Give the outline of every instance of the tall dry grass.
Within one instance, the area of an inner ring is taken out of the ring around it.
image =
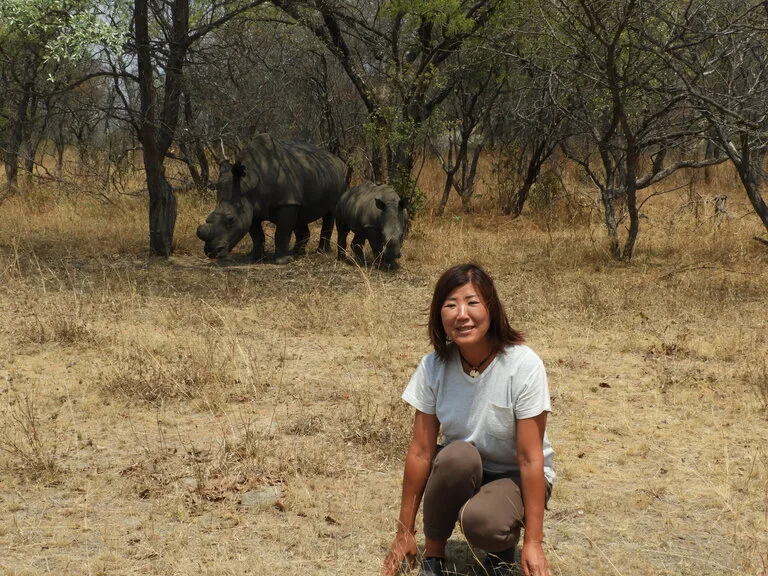
[[[546,547],[555,574],[768,574],[768,413],[766,295],[768,254],[752,237],[761,233],[757,220],[724,166],[711,173],[709,183],[682,175],[643,205],[640,237],[632,264],[611,260],[594,197],[576,175],[563,172],[535,197],[521,219],[496,216],[492,174],[485,170],[472,215],[463,214],[455,197],[443,219],[430,215],[438,201],[440,173],[426,164],[419,183],[427,194],[425,214],[413,223],[398,273],[359,268],[315,253],[284,267],[246,262],[247,239],[226,264],[206,260],[193,230],[211,208],[211,200],[181,193],[174,254],[168,261],[148,257],[146,200],[135,195],[80,195],[50,187],[5,200],[0,215],[0,377],[0,549],[0,566],[8,574],[187,574],[376,574],[395,527],[404,452],[413,414],[398,398],[420,357],[429,350],[424,324],[433,282],[446,266],[471,259],[486,267],[495,278],[513,322],[546,362],[553,398],[550,428],[559,476],[546,520]],[[456,533],[449,547],[458,574],[470,574],[475,555]],[[716,218],[708,197],[728,193],[728,218]],[[280,494],[262,506],[252,504],[268,488]]]

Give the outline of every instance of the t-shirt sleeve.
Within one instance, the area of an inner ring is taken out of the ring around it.
[[[422,359],[410,380],[402,395],[402,399],[415,408],[420,411],[427,414],[436,414],[436,394],[433,379],[431,372],[428,368],[429,360],[428,356]]]
[[[523,381],[522,389],[515,402],[514,407],[515,415],[516,419],[534,418],[543,412],[551,412],[551,402],[546,372],[543,363],[539,357],[534,355],[529,362],[526,370],[521,370],[520,377]]]

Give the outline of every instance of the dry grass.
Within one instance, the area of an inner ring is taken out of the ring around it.
[[[635,262],[621,265],[610,259],[596,204],[575,175],[560,175],[565,187],[545,191],[522,219],[494,216],[493,174],[487,168],[474,215],[464,215],[454,197],[444,218],[431,217],[440,188],[439,173],[427,164],[420,185],[429,194],[424,217],[414,222],[399,273],[364,270],[314,253],[285,267],[247,264],[247,240],[224,266],[206,260],[193,231],[211,203],[182,194],[173,257],[167,261],[147,257],[146,203],[139,197],[120,195],[109,200],[44,189],[6,200],[0,218],[0,377],[0,572],[7,574],[376,574],[394,530],[404,452],[413,414],[398,398],[419,358],[426,352],[425,313],[435,276],[448,265],[471,259],[494,274],[512,319],[547,363],[553,396],[551,427],[559,477],[546,521],[547,549],[556,575],[768,575],[768,337],[765,317],[768,254],[752,237],[762,231],[727,170],[713,171],[710,182],[679,180],[675,190],[646,202]],[[449,547],[459,573],[467,574],[473,555],[457,534]],[[278,486],[282,495],[275,506],[249,507],[245,495]],[[729,189],[729,219],[715,220],[706,198]]]
[[[10,457],[10,468],[19,472],[24,476],[34,479],[54,480],[58,474],[57,453],[58,446],[54,433],[46,422],[42,421],[34,400],[28,395],[20,396],[16,391],[7,400],[2,412],[3,421],[7,424],[0,431],[0,449]],[[48,419],[54,421],[57,415],[55,413]]]

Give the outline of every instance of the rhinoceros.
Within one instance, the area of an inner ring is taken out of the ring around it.
[[[255,137],[243,150],[234,164],[222,163],[217,188],[217,205],[203,224],[197,228],[197,236],[205,242],[204,253],[211,258],[223,258],[249,232],[254,246],[249,256],[256,262],[264,257],[264,234],[261,223],[266,220],[276,224],[275,241],[276,263],[284,264],[293,260],[289,248],[291,233],[295,234],[294,254],[304,254],[309,238],[309,223],[322,217],[322,225],[318,250],[326,252],[330,249],[330,239],[333,228],[335,206],[345,187],[346,166],[342,160],[325,150],[307,143],[278,141],[265,133]]]
[[[351,244],[353,252],[359,261],[363,261],[365,240],[367,239],[373,251],[376,264],[386,268],[397,268],[397,260],[401,255],[401,248],[407,229],[408,218],[407,201],[400,198],[390,185],[380,185],[366,181],[344,192],[337,203],[335,214],[337,237],[338,259],[346,258],[346,241],[348,233],[352,231],[354,235]]]

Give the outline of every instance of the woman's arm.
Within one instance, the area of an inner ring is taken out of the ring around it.
[[[544,471],[543,439],[548,413],[543,412],[536,417],[517,420],[516,424],[517,446],[517,456],[521,479],[521,487],[525,519],[525,530],[521,561],[524,576],[552,576],[542,545],[543,539],[543,525],[546,494]]]
[[[381,572],[381,576],[395,576],[403,560],[408,559],[409,563],[413,561],[416,553],[415,528],[416,515],[419,508],[431,467],[431,463],[435,453],[439,424],[436,415],[423,413],[417,410],[415,415],[412,439],[406,454],[399,519],[396,536],[385,559]]]

